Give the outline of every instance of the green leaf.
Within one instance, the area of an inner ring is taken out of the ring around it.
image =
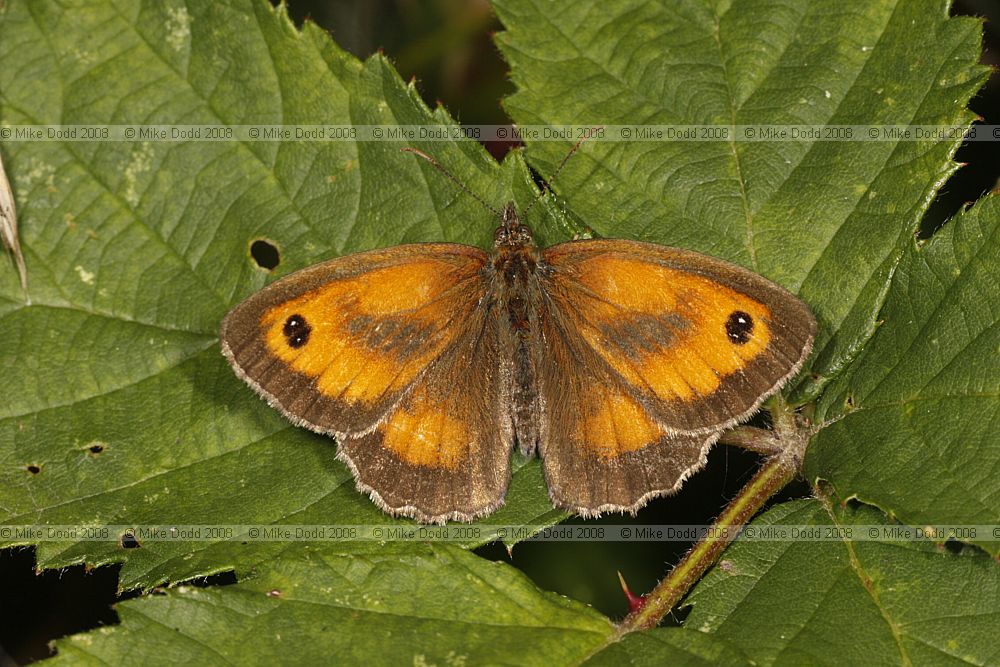
[[[822,540],[766,541],[738,541],[725,552],[726,567],[716,567],[696,587],[686,601],[694,607],[686,621],[688,632],[701,631],[734,644],[757,665],[903,665],[994,664],[998,657],[994,639],[1000,618],[1000,568],[994,560],[970,546],[955,555],[930,543]],[[882,514],[871,508],[842,508],[811,500],[786,503],[766,513],[751,524],[760,531],[774,525],[835,525],[846,531],[861,525],[888,526]]]
[[[1000,524],[1000,341],[1000,198],[991,195],[960,214],[926,243],[911,241],[895,275],[881,317],[882,325],[848,372],[829,387],[818,406],[817,420],[831,422],[823,428],[807,453],[806,474],[831,480],[840,496],[851,496],[876,505],[909,524]],[[1000,542],[983,536],[979,542],[994,555],[1000,553]]]
[[[636,667],[649,666],[653,667],[668,664],[674,666],[741,667],[750,663],[748,657],[730,644],[703,633],[673,628],[658,628],[647,632],[631,633],[618,642],[611,644],[591,657],[585,664],[592,667],[607,665],[611,667],[626,664]]]
[[[496,0],[497,12],[509,29],[498,40],[519,90],[504,105],[519,124],[728,125],[966,124],[974,117],[964,106],[989,72],[976,64],[980,51],[981,23],[947,18],[947,1],[811,2],[714,2],[695,0],[660,4],[634,0],[596,5],[571,1]],[[587,225],[604,236],[637,238],[689,248],[743,264],[799,293],[816,313],[820,326],[815,352],[797,400],[811,397],[855,355],[873,330],[894,265],[938,188],[957,165],[949,159],[961,137],[946,141],[760,141],[589,142],[559,175],[558,189]],[[555,142],[528,143],[532,163],[548,175],[565,154],[568,146]]]
[[[394,522],[355,489],[350,473],[335,459],[334,441],[291,426],[237,379],[218,351],[217,327],[228,308],[275,277],[257,267],[247,251],[253,239],[267,238],[281,250],[278,276],[331,256],[407,241],[451,240],[487,244],[496,223],[487,212],[428,165],[387,142],[94,142],[6,142],[4,155],[16,195],[34,305],[25,306],[16,275],[0,271],[0,362],[8,372],[0,398],[0,524],[365,524]],[[310,23],[300,33],[283,13],[260,0],[189,3],[119,3],[97,0],[71,6],[56,2],[7,2],[0,16],[0,125],[63,124],[454,124],[444,111],[431,112],[381,55],[359,63]],[[281,543],[147,543],[126,552],[112,540],[104,542],[42,542],[38,548],[39,567],[122,561],[121,587],[144,587],[230,569],[240,574],[280,553]],[[433,154],[491,202],[531,196],[531,177],[518,157],[499,167],[476,142],[408,142]],[[507,506],[489,520],[537,527],[561,519],[548,499],[538,463],[518,461]],[[367,551],[378,546],[344,543],[341,549]]]
[[[538,590],[524,575],[505,564],[486,561],[457,547],[425,545],[415,549],[387,549],[369,556],[334,554],[312,549],[285,556],[257,577],[235,585],[205,589],[185,586],[117,605],[122,625],[57,641],[59,659],[70,662],[208,664],[224,663],[286,664],[290,659],[299,664],[490,665],[573,665],[608,638],[614,628],[605,618],[584,605]]]

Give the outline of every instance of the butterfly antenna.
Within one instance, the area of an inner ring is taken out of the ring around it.
[[[521,215],[526,218],[528,212],[541,198],[547,192],[551,192],[551,187],[556,178],[572,156],[575,154],[582,144],[595,133],[589,130],[583,137],[578,140],[562,160],[552,175],[546,182],[544,188],[524,211]],[[599,128],[593,128],[594,131]]]
[[[503,216],[501,212],[490,204],[482,197],[469,188],[435,159],[426,153],[418,149],[409,147],[403,147],[401,151],[413,154],[426,160],[441,172],[449,179],[464,191],[493,213],[498,219],[503,220]]]

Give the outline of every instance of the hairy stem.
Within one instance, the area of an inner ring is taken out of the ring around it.
[[[739,531],[763,506],[776,493],[792,480],[798,472],[809,437],[798,428],[794,412],[779,398],[769,403],[774,425],[773,432],[745,427],[727,433],[723,440],[771,455],[757,473],[723,511],[717,519],[708,535],[695,545],[673,569],[646,597],[645,603],[626,617],[618,626],[616,640],[633,631],[653,628],[679,603],[691,588],[716,561],[729,543],[736,538]]]

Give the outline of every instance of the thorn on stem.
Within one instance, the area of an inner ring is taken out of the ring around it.
[[[629,606],[629,613],[631,614],[635,613],[644,606],[646,600],[645,596],[638,596],[632,593],[620,571],[616,574],[618,574],[619,581]]]

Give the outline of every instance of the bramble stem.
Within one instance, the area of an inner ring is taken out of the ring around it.
[[[774,431],[742,427],[726,434],[721,441],[742,446],[770,455],[762,467],[723,511],[714,523],[709,535],[695,545],[673,569],[646,597],[643,605],[631,613],[618,625],[615,640],[635,631],[653,628],[678,604],[692,587],[717,560],[728,544],[735,539],[739,531],[764,505],[770,498],[796,477],[809,437],[797,426],[794,411],[779,397],[769,403],[774,425]]]

